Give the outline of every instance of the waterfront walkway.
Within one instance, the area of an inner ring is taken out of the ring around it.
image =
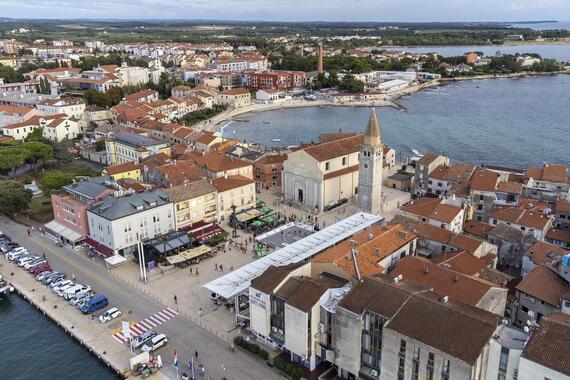
[[[45,253],[53,268],[71,275],[75,274],[77,282],[92,286],[97,293],[107,295],[111,306],[118,306],[123,313],[124,320],[133,321],[142,321],[168,307],[172,307],[149,296],[110,273],[100,261],[90,259],[86,256],[57,246],[34,231],[31,237],[27,237],[27,228],[1,216],[0,221],[0,229],[32,252],[39,254]],[[235,379],[281,379],[280,375],[260,360],[238,350],[234,353],[230,352],[228,343],[202,328],[183,316],[176,316],[157,327],[156,331],[166,334],[169,338],[169,344],[158,352],[163,357],[164,367],[161,372],[166,378],[176,379],[176,372],[172,365],[172,353],[175,348],[182,364],[187,363],[197,349],[199,356],[197,362],[205,367],[207,376],[214,380],[224,377]],[[69,313],[75,330],[84,335],[87,342],[100,341],[107,356],[117,357],[119,362],[117,366],[121,368],[128,368],[129,347],[125,344],[121,344],[111,335],[120,325],[119,320],[108,325],[100,325],[98,321],[90,321],[76,310],[67,305],[63,305],[64,300],[59,299],[62,305],[53,311],[54,318],[62,319]],[[28,282],[22,282],[21,288],[30,288],[41,294],[44,286],[37,283],[20,268],[12,268],[13,264],[4,264],[0,272],[7,275],[8,280],[12,281],[10,273],[14,271],[14,276],[19,275],[15,282],[20,285],[19,277],[29,276]],[[45,289],[46,293],[54,294]],[[48,299],[49,305],[54,304]],[[10,268],[7,274],[5,268]]]

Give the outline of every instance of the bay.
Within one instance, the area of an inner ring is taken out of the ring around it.
[[[15,294],[11,294],[8,299],[0,300],[0,337],[2,337],[0,347],[0,356],[2,360],[0,367],[0,379],[13,380],[53,379],[62,380],[111,380],[119,378],[91,354],[46,317],[24,300]]]
[[[570,163],[570,75],[558,75],[511,79],[494,79],[462,81],[428,89],[404,98],[399,101],[408,110],[404,112],[383,106],[377,110],[384,143],[396,149],[398,158],[402,161],[414,155],[412,148],[421,152],[439,152],[447,155],[454,161],[478,164],[484,163],[518,168],[555,162]],[[371,110],[365,107],[339,107],[329,106],[286,109],[248,114],[238,117],[247,122],[233,122],[223,129],[223,134],[228,137],[255,142],[269,146],[285,146],[318,141],[320,132],[342,131],[359,133],[364,130]]]

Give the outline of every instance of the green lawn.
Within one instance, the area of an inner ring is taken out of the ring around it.
[[[72,163],[61,163],[60,167],[61,168],[57,169],[57,165],[54,166],[53,170],[58,170],[65,173],[69,173],[75,176],[91,176],[91,177],[100,175],[100,171],[98,171],[87,165],[79,163],[75,163],[71,162]]]
[[[44,196],[33,198],[32,199],[29,206],[29,209],[22,213],[24,215],[29,216],[29,218],[35,221],[42,223],[47,223],[53,219],[53,211],[51,205],[51,198],[44,195]]]

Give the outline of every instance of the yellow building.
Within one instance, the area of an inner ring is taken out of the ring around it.
[[[142,172],[139,166],[130,160],[129,162],[128,162],[107,167],[103,170],[102,174],[111,176],[115,181],[122,179],[132,179],[138,181],[142,180]]]
[[[218,220],[221,221],[227,220],[232,212],[234,205],[236,213],[245,209],[251,208],[255,206],[256,199],[255,182],[253,179],[239,175],[236,176],[216,178],[211,181],[217,192],[217,204]]]
[[[144,159],[151,155],[159,153],[163,153],[169,156],[171,155],[170,147],[168,143],[159,141],[154,139],[130,132],[119,132],[114,134],[106,141],[105,145],[107,157],[107,162],[112,165],[130,162],[140,163]]]
[[[174,202],[175,216],[175,227],[178,231],[201,221],[208,222],[212,222],[217,220],[217,209],[216,188],[206,179],[197,181],[170,188],[165,188],[164,191],[172,202]]]

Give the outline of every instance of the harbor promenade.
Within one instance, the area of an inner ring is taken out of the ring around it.
[[[82,338],[87,344],[97,344],[97,352],[106,352],[104,358],[114,357],[112,364],[118,369],[127,368],[130,355],[128,345],[119,343],[111,334],[119,329],[121,320],[134,321],[141,321],[172,305],[163,303],[129,284],[110,272],[100,261],[90,259],[85,255],[57,246],[36,231],[32,232],[31,237],[27,237],[27,227],[18,224],[5,217],[0,216],[0,229],[32,252],[40,255],[45,253],[52,267],[70,276],[75,275],[76,282],[91,286],[99,294],[105,294],[109,300],[109,307],[117,306],[123,313],[123,318],[106,325],[89,319],[60,299],[54,301],[53,297],[59,298],[42,285],[37,283],[20,268],[2,258],[0,272],[20,290],[24,291],[42,302],[42,292],[46,292],[46,304],[52,318]],[[174,348],[176,351],[183,370],[197,350],[199,354],[196,362],[205,368],[205,378],[218,379],[225,377],[233,379],[283,379],[280,375],[260,360],[239,350],[234,353],[229,350],[229,343],[182,315],[179,315],[155,327],[155,331],[166,334],[169,339],[168,345],[158,351],[162,357],[164,366],[159,373],[165,378],[176,379],[176,370],[172,365]],[[164,290],[165,296],[171,292]],[[57,309],[52,308],[54,304],[58,305]],[[11,279],[17,275],[16,281]],[[164,287],[170,286],[165,282]]]

